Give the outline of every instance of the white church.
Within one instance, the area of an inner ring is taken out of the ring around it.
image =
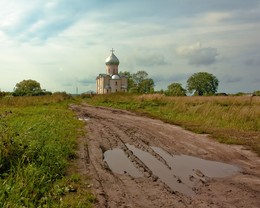
[[[127,92],[127,77],[123,75],[119,75],[118,73],[119,59],[114,55],[114,51],[112,48],[111,53],[111,55],[105,60],[106,68],[106,74],[99,74],[99,75],[96,79],[97,94],[104,94],[120,92]]]

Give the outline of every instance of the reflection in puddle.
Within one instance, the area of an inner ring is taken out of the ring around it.
[[[114,149],[112,150],[107,150],[104,154],[104,161],[106,161],[109,167],[113,172],[121,174],[127,173],[133,177],[142,177],[143,175],[132,163],[129,159],[124,153],[124,151],[120,149]]]
[[[178,182],[178,178],[176,178],[171,170],[165,165],[149,153],[136,148],[132,145],[127,144],[126,146],[150,169],[153,173],[155,175],[159,177],[161,181],[162,181],[169,186],[172,190],[187,194],[188,195],[193,195],[195,194],[192,189],[192,187],[190,187],[183,183]]]
[[[193,170],[195,173],[197,169],[198,170],[208,177],[225,177],[233,174],[239,171],[239,168],[235,166],[219,162],[206,160],[199,158],[191,156],[183,155],[176,155],[172,156],[160,148],[156,147],[151,147],[153,150],[166,160],[166,161],[176,175],[191,174]]]
[[[235,166],[219,162],[211,161],[185,155],[175,155],[173,156],[168,153],[160,148],[156,147],[151,147],[154,151],[162,157],[167,163],[169,167],[168,167],[151,154],[147,152],[137,148],[134,145],[126,144],[129,150],[131,150],[135,156],[139,158],[153,173],[155,175],[159,177],[159,179],[169,186],[173,191],[177,191],[190,196],[195,194],[193,188],[197,182],[205,182],[207,177],[225,177],[234,174],[239,171],[239,168]],[[112,149],[114,150],[109,150],[104,153],[105,160],[109,166],[112,171],[118,173],[123,174],[125,171],[134,177],[143,177],[142,173],[137,169],[127,157],[121,149]]]
[[[87,117],[83,118],[79,118],[78,120],[83,121],[89,121],[91,119]]]

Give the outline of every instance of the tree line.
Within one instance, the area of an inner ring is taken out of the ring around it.
[[[155,84],[153,79],[149,77],[148,73],[145,71],[138,71],[135,73],[131,73],[127,71],[118,73],[121,75],[125,75],[128,79],[128,92],[133,93],[143,94],[154,93],[159,93],[164,94],[167,96],[184,96],[188,93],[199,96],[206,95],[214,95],[217,91],[219,80],[212,74],[205,72],[199,72],[194,74],[188,78],[186,88],[183,88],[180,83],[172,83],[168,85],[166,90],[162,90],[155,92],[154,88]],[[24,80],[16,84],[13,93],[0,92],[0,98],[7,95],[20,96],[33,96],[50,95],[53,93],[41,88],[40,83],[34,80],[28,79],[30,80]],[[252,94],[258,96],[260,95],[260,91],[256,91]]]
[[[218,88],[219,80],[212,74],[205,72],[200,72],[193,74],[187,81],[187,86],[185,90],[180,83],[171,83],[164,92],[162,89],[159,93],[163,93],[168,96],[186,96],[187,93],[191,93],[191,94],[200,96],[205,95],[212,95],[216,93]],[[126,71],[124,72],[120,72],[120,74],[122,74],[128,77],[128,92],[138,93],[142,94],[149,93],[155,93],[154,88],[154,83],[153,79],[149,78],[148,73],[145,71],[139,71],[135,73],[131,74],[131,73]]]
[[[160,93],[163,93],[168,96],[186,96],[186,92],[194,93],[194,95],[209,95],[213,94],[217,91],[218,83],[218,79],[214,75],[204,72],[194,73],[188,80],[187,83],[187,89],[184,89],[180,83],[173,83],[169,85],[165,91],[161,90]],[[144,94],[151,93],[155,93],[154,88],[155,84],[153,79],[149,77],[148,73],[145,71],[138,71],[135,73],[131,73],[127,71],[123,71],[125,72],[120,72],[120,75],[125,75],[128,79],[128,92],[135,93]],[[40,83],[34,80],[28,79],[30,80],[24,80],[16,84],[16,85],[12,94],[14,96],[34,96],[49,95],[53,93],[41,88]],[[0,92],[0,96],[5,95],[4,92]]]

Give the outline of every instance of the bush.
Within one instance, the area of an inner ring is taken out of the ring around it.
[[[253,94],[253,96],[260,96],[260,90],[256,91],[254,91]]]

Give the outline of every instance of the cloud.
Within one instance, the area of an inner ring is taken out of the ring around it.
[[[135,59],[137,65],[142,66],[151,66],[166,65],[165,59],[163,55],[155,54],[147,56],[143,55],[136,57],[136,61]]]
[[[176,51],[176,53],[180,56],[185,58],[188,59],[188,63],[191,65],[197,65],[195,66],[206,65],[210,65],[216,62],[216,58],[218,55],[217,50],[216,48],[208,47],[204,47],[200,44],[202,43],[195,43],[195,44],[187,46],[178,47]]]
[[[0,31],[2,31],[10,37],[25,42],[29,42],[33,41],[38,40],[43,42],[52,37],[54,37],[73,25],[84,16],[89,9],[88,5],[92,5],[86,1],[76,1],[68,0],[65,2],[60,0],[56,0],[43,3],[39,1],[35,1],[34,3],[28,4],[24,1],[20,1],[24,3],[16,4],[11,0],[11,3],[5,5],[0,2],[0,7],[2,6],[6,12],[2,15],[0,15],[1,19],[0,26]]]
[[[223,21],[231,23],[236,23],[234,24],[243,23],[258,23],[260,20],[260,4],[256,5],[255,6],[247,10],[243,9],[244,10],[239,10],[231,12],[230,11],[230,15],[224,18],[223,17]]]
[[[96,77],[90,76],[91,77],[84,78],[80,78],[76,81],[82,85],[86,86],[96,84]]]
[[[258,78],[253,79],[253,83],[258,85],[258,90],[260,90],[259,84],[260,82],[260,77],[256,77]]]
[[[144,0],[121,1],[117,0],[112,1],[102,0],[95,1],[71,0],[49,0],[45,1],[37,0],[32,1],[24,0],[0,0],[0,58],[1,66],[0,89],[12,90],[14,85],[21,80],[31,78],[40,82],[49,90],[61,90],[75,91],[76,83],[80,89],[95,89],[95,77],[100,73],[105,73],[104,59],[109,55],[109,51],[113,46],[120,61],[120,70],[134,72],[141,70],[146,70],[156,82],[157,87],[165,88],[169,83],[180,82],[184,84],[190,75],[200,70],[212,70],[220,79],[221,87],[226,90],[225,86],[232,91],[251,90],[259,86],[259,66],[260,4],[259,0],[220,0],[216,1],[200,0],[187,0],[183,1],[177,0],[150,0],[149,4]],[[176,50],[176,54],[171,53]],[[191,45],[186,43],[195,43]]]
[[[180,82],[188,79],[191,75],[190,73],[185,73],[187,74],[182,73],[169,75],[164,75],[161,73],[159,74],[155,74],[151,76],[154,81],[157,82]]]
[[[260,60],[259,59],[255,59],[251,58],[247,60],[246,59],[245,64],[247,66],[260,66]]]
[[[224,82],[227,83],[237,83],[242,81],[243,79],[243,77],[238,77],[234,76],[236,77],[229,76],[225,76],[223,79]]]

